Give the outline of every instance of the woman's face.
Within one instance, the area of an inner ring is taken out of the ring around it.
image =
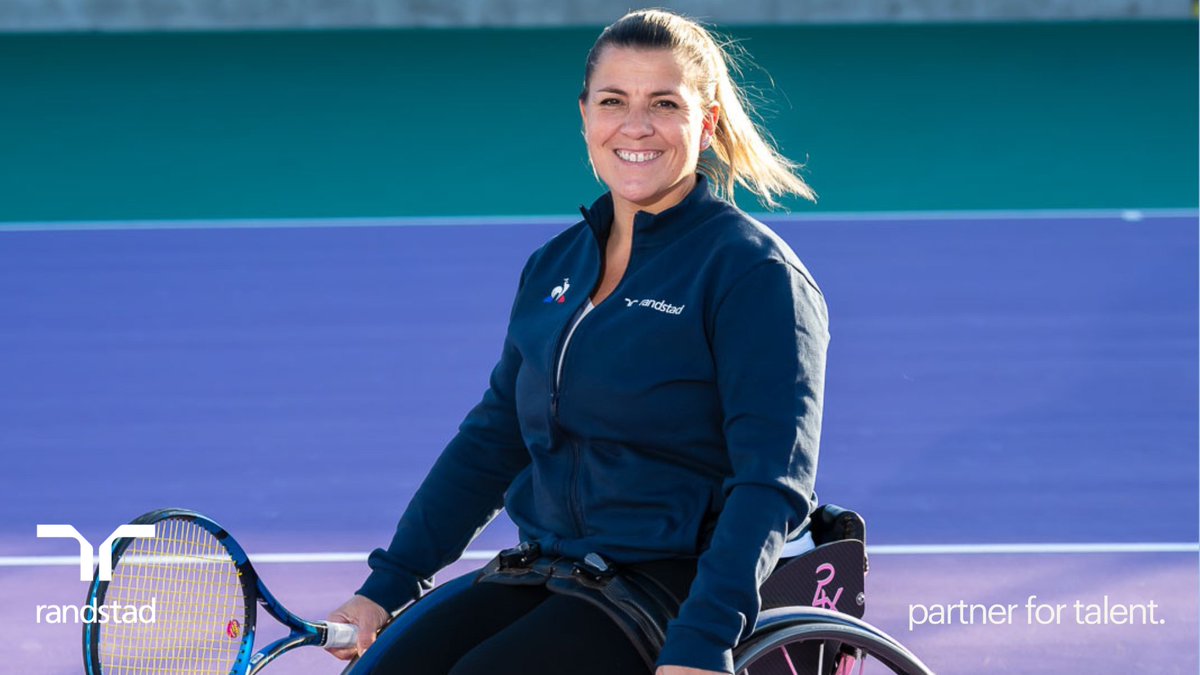
[[[644,50],[609,46],[603,49],[592,73],[587,98],[580,103],[588,151],[596,173],[612,192],[618,207],[632,205],[634,209],[657,213],[680,202],[691,190],[703,139],[711,136],[718,112],[716,103],[704,109],[699,93],[686,80],[683,66],[671,50]]]

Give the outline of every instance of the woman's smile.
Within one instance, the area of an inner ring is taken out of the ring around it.
[[[614,151],[617,156],[626,162],[633,164],[644,164],[659,158],[663,155],[663,151],[635,151],[618,149]]]

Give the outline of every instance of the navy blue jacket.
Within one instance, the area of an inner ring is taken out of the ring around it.
[[[558,383],[555,376],[556,358],[575,314],[601,279],[601,257],[614,214],[610,193],[600,198],[577,223],[534,252],[523,270],[500,360],[482,400],[467,416],[404,512],[389,548],[370,555],[372,574],[359,592],[391,611],[417,596],[434,573],[455,559],[504,506],[524,541],[538,542],[544,551],[580,559],[593,550],[620,564],[700,555],[691,593],[670,628],[658,663],[732,672],[731,648],[752,629],[759,609],[758,586],[773,568],[785,539],[803,526],[813,505],[828,334],[826,306],[818,287],[787,244],[765,226],[711,193],[702,175],[695,189],[679,204],[656,215],[637,213],[628,270],[613,293],[581,321],[567,347]]]

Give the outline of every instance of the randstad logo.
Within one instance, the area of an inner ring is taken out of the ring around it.
[[[554,287],[549,296],[544,299],[544,303],[565,303],[565,294],[570,287],[569,278],[565,278],[562,285]]]
[[[636,299],[624,298],[628,308],[631,307],[644,307],[653,309],[666,314],[677,315],[681,315],[686,305],[675,306],[664,301],[645,299],[640,300]]]
[[[98,574],[100,581],[112,581],[112,543],[119,538],[155,538],[155,526],[151,524],[125,524],[118,527],[100,546],[98,551],[93,548],[89,541],[80,534],[74,526],[62,524],[45,525],[37,524],[37,538],[70,538],[78,541],[80,552],[79,558],[80,580],[89,582],[93,580],[92,562],[94,554],[98,554]]]
[[[35,611],[37,624],[156,624],[156,598],[152,597],[146,605],[134,605],[114,603],[97,605],[94,595],[87,604],[79,605],[37,605]],[[97,551],[72,525],[59,524],[49,525],[38,524],[37,529],[37,538],[62,538],[75,539],[79,545],[80,581],[93,581],[92,569],[93,555],[98,553],[98,577],[101,582],[111,582],[113,573],[112,549],[114,541],[120,538],[155,538],[155,526],[151,524],[127,524],[119,526],[100,546]]]

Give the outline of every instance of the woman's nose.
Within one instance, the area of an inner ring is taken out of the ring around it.
[[[623,120],[621,131],[626,135],[635,138],[639,138],[653,134],[653,128],[648,111],[643,110],[636,108],[631,108]]]

